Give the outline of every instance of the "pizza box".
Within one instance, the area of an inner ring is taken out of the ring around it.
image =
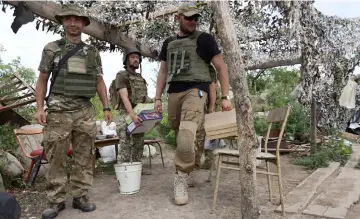
[[[139,119],[140,117],[141,125],[137,127],[133,121],[131,121],[129,125],[127,127],[127,133],[129,134],[133,134],[144,133],[148,131],[152,128],[158,123],[162,120],[162,114],[158,113],[157,113],[153,110],[142,110],[138,115]]]

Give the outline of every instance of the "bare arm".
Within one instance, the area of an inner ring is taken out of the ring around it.
[[[219,75],[219,78],[221,86],[221,95],[224,96],[228,96],[229,94],[229,76],[226,64],[225,63],[222,54],[220,53],[212,58],[212,60],[211,60]]]
[[[130,116],[136,116],[133,110],[131,102],[129,101],[127,88],[121,88],[123,89],[119,89],[119,93],[122,99],[123,103],[125,107],[125,108]]]
[[[163,61],[161,61],[159,73],[157,79],[156,88],[156,92],[155,99],[160,99],[166,85],[166,81],[167,73],[166,68],[167,62]]]
[[[40,71],[39,76],[36,85],[35,91],[37,107],[39,111],[39,109],[44,109],[44,101],[47,90],[47,83],[49,78],[49,74],[41,72]]]
[[[104,107],[108,107],[108,100],[107,93],[107,89],[102,76],[97,76],[97,92],[99,95],[101,101]]]
[[[209,85],[209,107],[208,105],[209,112],[214,112],[215,108],[216,98],[216,84],[217,83],[213,82]]]

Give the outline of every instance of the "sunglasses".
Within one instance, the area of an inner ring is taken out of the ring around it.
[[[200,18],[200,16],[196,15],[192,16],[189,17],[185,16],[184,15],[184,19],[188,21],[190,21],[195,20],[193,21],[198,22]]]

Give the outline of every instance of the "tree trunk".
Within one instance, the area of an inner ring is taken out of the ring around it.
[[[130,38],[120,31],[122,27],[112,27],[105,23],[101,23],[94,19],[90,17],[91,23],[90,25],[84,28],[84,33],[99,39],[106,41],[110,43],[118,46],[125,49],[129,47],[138,46],[143,56],[152,58],[156,59],[158,55],[157,51],[135,40]],[[58,22],[55,18],[55,13],[61,10],[62,5],[54,2],[44,1],[25,1],[24,3],[29,10],[33,13],[43,18],[56,22]],[[2,3],[6,3],[14,6],[18,6],[21,1],[5,1]]]
[[[228,67],[230,78],[230,82],[234,95],[236,115],[238,131],[238,146],[240,155],[239,159],[240,167],[241,205],[241,218],[246,219],[258,219],[260,214],[256,194],[256,168],[255,161],[257,150],[257,142],[253,125],[252,109],[250,100],[245,71],[242,58],[240,47],[238,43],[236,33],[230,15],[231,15],[228,1],[213,1],[212,3],[215,15],[214,18],[216,23],[219,28],[218,32],[218,36],[221,40],[222,47],[224,48],[226,62]]]

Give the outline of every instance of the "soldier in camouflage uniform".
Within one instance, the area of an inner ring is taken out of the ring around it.
[[[196,133],[195,148],[196,152],[195,153],[195,169],[193,170],[198,170],[201,168],[203,168],[201,164],[201,158],[204,151],[205,151],[205,157],[206,159],[204,164],[210,163],[210,166],[212,160],[213,154],[211,150],[204,150],[204,146],[206,134],[204,127],[204,121],[203,121]],[[207,103],[205,106],[204,113],[206,114],[211,113],[215,111],[216,91],[216,83],[217,81],[216,76],[216,72],[212,65],[211,67],[210,65],[210,71],[212,83],[209,86],[209,93]],[[193,187],[195,186],[195,182],[194,177],[195,171],[189,172],[189,176],[187,180],[188,186]]]
[[[127,125],[125,119],[129,115],[136,125],[140,125],[141,122],[138,116],[134,113],[133,108],[140,103],[144,103],[148,101],[147,92],[147,84],[145,79],[138,73],[136,73],[136,69],[138,69],[142,59],[141,54],[137,49],[128,49],[128,51],[124,53],[123,60],[125,71],[120,71],[117,75],[114,84],[120,97],[116,100],[120,102],[115,103],[120,113],[119,117],[118,130],[120,139],[119,146],[120,147],[119,154],[119,163],[128,162],[141,162],[143,154],[144,142],[144,133],[133,134],[129,135],[126,130]],[[150,174],[150,172],[143,169],[143,174]]]
[[[221,84],[222,91],[221,110],[227,111],[232,109],[231,103],[228,99],[229,87],[229,82],[227,68],[220,50],[214,37],[210,34],[196,30],[200,14],[196,4],[187,2],[180,5],[177,12],[176,19],[179,24],[179,30],[178,34],[167,38],[163,43],[159,57],[161,61],[156,87],[156,92],[154,108],[156,112],[162,112],[161,94],[168,94],[168,119],[172,129],[176,134],[176,149],[174,161],[176,169],[174,177],[174,199],[176,205],[186,205],[189,201],[187,179],[189,175],[193,170],[195,166],[195,146],[196,132],[200,127],[204,119],[204,115],[211,77],[209,70],[209,65],[213,64],[218,73]]]
[[[96,126],[95,111],[90,99],[98,93],[104,107],[105,120],[110,124],[111,118],[108,106],[107,91],[103,78],[102,66],[100,54],[96,48],[81,41],[82,28],[90,24],[89,18],[72,8],[66,8],[54,17],[64,26],[65,38],[49,43],[44,47],[40,64],[38,69],[40,73],[36,86],[36,94],[37,110],[35,117],[39,124],[44,125],[43,134],[43,141],[46,157],[49,162],[49,167],[46,177],[48,184],[46,191],[50,204],[49,208],[42,213],[42,219],[51,219],[56,217],[65,207],[67,175],[65,167],[67,150],[72,146],[73,152],[72,168],[70,179],[71,189],[70,193],[73,197],[72,207],[85,212],[96,210],[96,205],[90,202],[87,194],[93,183],[93,161],[95,154],[94,142],[96,137],[97,130]],[[83,46],[56,71],[59,62],[65,54],[80,44]],[[46,100],[47,105],[46,114],[44,108],[44,101],[47,88],[47,83],[51,73],[53,85],[51,92]],[[54,83],[54,72],[58,72]]]

